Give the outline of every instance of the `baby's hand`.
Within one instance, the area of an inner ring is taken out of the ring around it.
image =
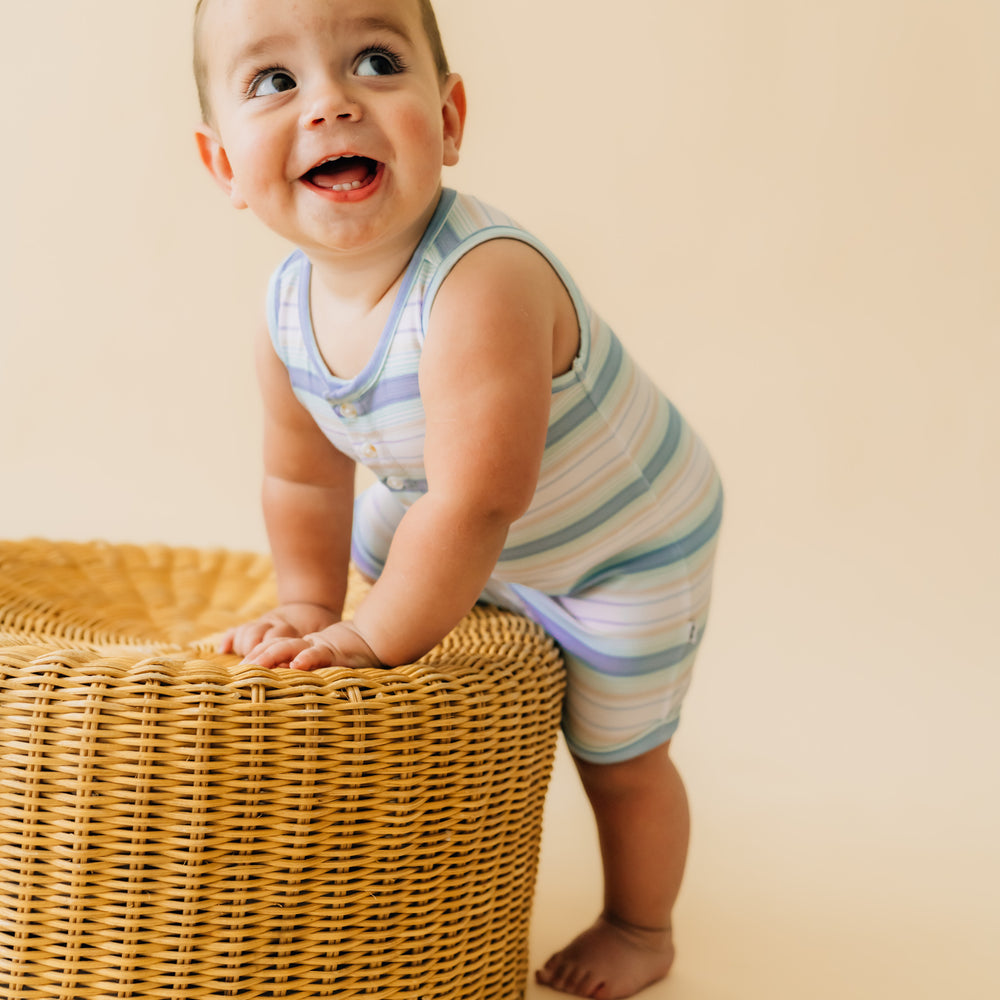
[[[265,641],[285,637],[299,637],[322,630],[340,619],[331,610],[321,605],[305,603],[289,603],[282,605],[258,619],[238,626],[227,631],[220,642],[218,652],[246,656]]]
[[[378,667],[382,665],[369,645],[350,623],[339,622],[322,630],[299,637],[283,637],[266,638],[246,654],[244,662],[272,668],[285,665],[293,669],[310,670],[332,666],[342,666],[355,668]]]

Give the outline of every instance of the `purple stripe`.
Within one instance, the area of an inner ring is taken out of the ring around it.
[[[612,676],[640,676],[676,666],[693,653],[701,641],[703,630],[699,631],[693,642],[667,648],[656,653],[631,656],[625,654],[613,655],[605,653],[587,644],[581,626],[562,609],[557,599],[518,584],[510,584],[511,588],[525,606],[526,615],[542,627],[560,646],[599,673]]]

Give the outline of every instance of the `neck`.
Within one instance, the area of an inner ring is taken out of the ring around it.
[[[361,313],[369,311],[377,306],[391,289],[395,288],[406,269],[436,210],[440,197],[440,191],[422,215],[412,224],[389,241],[381,242],[361,250],[340,251],[328,248],[304,249],[311,262],[314,288],[340,308]]]
[[[312,297],[320,296],[332,307],[342,312],[363,315],[374,310],[397,285],[414,251],[410,249],[391,256],[382,255],[377,263],[363,261],[352,255],[343,260],[332,261],[325,256],[318,259],[310,255],[312,270]]]

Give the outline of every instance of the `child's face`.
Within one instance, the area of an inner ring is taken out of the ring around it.
[[[212,0],[200,24],[200,47],[206,65],[213,124],[198,131],[203,160],[238,208],[248,207],[271,228],[311,253],[374,250],[422,230],[439,196],[441,167],[457,162],[464,117],[464,95],[460,78],[439,79],[416,0],[300,0],[281,4],[272,0]]]

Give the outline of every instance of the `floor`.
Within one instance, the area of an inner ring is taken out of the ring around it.
[[[760,803],[757,810],[745,794],[724,807],[700,774],[691,788],[696,824],[687,878],[676,916],[679,954],[670,978],[640,994],[646,1000],[869,1000],[960,998],[974,1000],[1000,997],[996,873],[980,870],[981,857],[958,857],[961,845],[934,841],[933,831],[915,832],[912,840],[892,848],[880,841],[877,816],[855,824],[826,822],[815,800]],[[600,897],[597,846],[588,826],[588,811],[567,754],[561,749],[549,800],[531,941],[532,970],[576,932],[585,915],[598,911]],[[530,982],[526,1000],[546,1000],[558,994]],[[964,907],[959,891],[969,894]]]
[[[918,660],[937,657],[933,628],[911,653],[882,621],[882,643],[869,636],[865,654],[850,661],[836,636],[817,643],[818,622],[803,621],[768,661],[760,657],[754,679],[728,666],[753,653],[757,624],[731,610],[733,628],[721,630],[707,648],[673,750],[692,802],[693,836],[687,875],[675,917],[679,957],[669,978],[641,993],[644,1000],[951,1000],[993,1000],[1000,995],[1000,800],[995,738],[998,698],[989,627],[950,641],[964,668],[958,682]],[[587,806],[568,755],[560,742],[547,808],[531,945],[533,969],[575,934],[601,904],[598,855]],[[558,995],[531,982],[527,1000],[545,1000]]]

